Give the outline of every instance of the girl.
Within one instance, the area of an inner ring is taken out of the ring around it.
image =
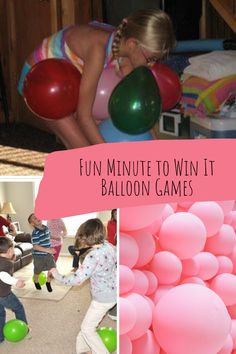
[[[110,243],[114,245],[116,245],[116,241],[117,227],[117,211],[116,209],[112,209],[111,214],[111,219],[108,221],[107,226],[107,238]]]
[[[61,249],[63,241],[63,239],[67,234],[67,230],[64,221],[60,218],[56,219],[54,219],[47,221],[47,226],[49,230],[50,234],[51,242],[51,247],[55,250],[54,257],[55,262],[57,262]]]
[[[80,331],[77,337],[76,344],[76,353],[78,354],[91,351],[95,354],[107,354],[109,353],[103,343],[96,331],[97,327],[109,309],[113,307],[116,303],[116,254],[115,249],[112,245],[105,241],[106,233],[104,225],[99,219],[95,218],[96,219],[89,219],[79,227],[76,236],[77,244],[79,248],[83,248],[86,246],[91,248],[85,257],[82,264],[74,274],[66,276],[59,274],[55,268],[51,269],[54,278],[66,285],[78,285],[90,278],[92,300],[89,308],[82,322]]]
[[[159,9],[154,9],[150,10],[140,10],[124,19],[116,30],[111,26],[93,22],[88,25],[74,26],[67,27],[50,37],[45,39],[41,45],[29,56],[23,68],[18,88],[20,93],[22,94],[24,80],[31,66],[40,61],[51,57],[58,58],[63,58],[72,62],[79,70],[82,74],[80,86],[79,102],[77,110],[75,114],[56,121],[45,120],[45,124],[56,134],[68,149],[81,147],[93,144],[105,143],[92,116],[92,111],[93,103],[95,98],[97,85],[101,74],[104,68],[110,66],[114,66],[117,70],[118,75],[122,76],[126,75],[135,68],[141,65],[150,65],[168,54],[175,44],[175,40],[171,21],[168,15]]]

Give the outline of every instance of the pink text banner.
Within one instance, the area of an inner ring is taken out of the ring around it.
[[[236,199],[236,139],[208,139],[204,140],[169,140],[104,144],[83,148],[51,153],[46,160],[44,174],[36,201],[35,211],[37,216],[42,219],[48,219],[83,214],[96,211],[107,210],[114,208],[179,201],[229,200]]]

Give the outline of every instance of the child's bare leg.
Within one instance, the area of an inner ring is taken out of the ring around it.
[[[91,145],[81,130],[78,124],[78,123],[73,116],[69,116],[62,119],[56,120],[45,120],[45,122],[46,126],[50,128],[50,130],[58,136],[58,137],[63,143],[67,149],[71,149],[76,148],[83,147]]]

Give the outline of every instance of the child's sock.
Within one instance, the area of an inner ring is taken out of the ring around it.
[[[41,287],[39,283],[35,282],[34,283],[37,290],[41,290]]]
[[[48,292],[52,292],[53,290],[51,286],[51,283],[50,282],[46,282],[46,285]]]

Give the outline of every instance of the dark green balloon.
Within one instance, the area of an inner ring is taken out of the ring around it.
[[[159,118],[161,111],[161,101],[160,92],[155,79],[150,69],[144,66],[140,66],[134,70],[118,83],[118,84],[113,91],[110,97],[108,107],[110,116],[115,127],[121,131],[130,134],[141,134],[151,129]]]
[[[102,340],[107,349],[110,353],[112,353],[116,350],[117,344],[117,334],[115,330],[111,327],[102,327],[96,330]]]

